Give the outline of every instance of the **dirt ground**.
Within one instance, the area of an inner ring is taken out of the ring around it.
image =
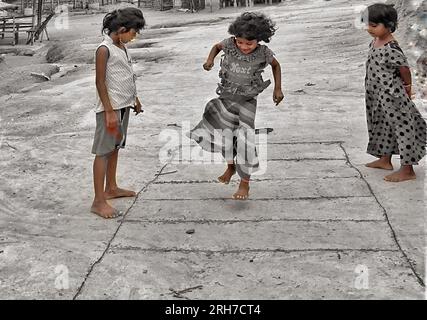
[[[257,127],[275,127],[270,142],[288,147],[280,156],[286,171],[276,162],[270,166],[280,174],[254,184],[254,200],[242,205],[227,202],[228,191],[218,190],[211,180],[220,168],[182,167],[159,162],[159,151],[166,141],[160,139],[165,129],[179,129],[188,121],[197,121],[207,100],[214,95],[217,72],[205,73],[201,66],[213,43],[227,37],[226,27],[244,8],[190,14],[181,12],[144,10],[148,27],[131,47],[144,114],[131,119],[128,145],[120,157],[119,182],[140,192],[138,200],[117,200],[113,204],[130,215],[127,219],[106,221],[88,213],[92,198],[92,157],[90,150],[95,126],[93,108],[95,96],[93,53],[102,38],[100,31],[104,13],[70,15],[67,29],[49,29],[50,40],[33,46],[0,44],[0,52],[12,51],[0,61],[0,286],[1,298],[109,299],[126,298],[183,298],[178,290],[199,285],[210,290],[188,291],[184,298],[367,298],[422,298],[425,290],[424,163],[416,168],[419,180],[398,186],[383,184],[381,173],[364,170],[363,163],[370,159],[365,153],[367,139],[363,99],[364,64],[369,37],[364,31],[354,28],[354,18],[357,6],[372,3],[364,0],[353,1],[343,0],[329,1],[293,0],[274,7],[254,7],[269,14],[279,25],[278,34],[270,44],[283,66],[285,101],[279,108],[273,109],[270,89],[261,98]],[[350,287],[355,266],[366,264],[373,267],[372,289],[363,291]],[[424,88],[420,77],[417,87],[417,105],[424,116],[427,109],[421,93]],[[294,198],[303,201],[316,194],[316,201],[294,210]],[[62,271],[66,269],[69,285],[58,288],[57,280]],[[212,208],[225,207],[227,214],[218,218]],[[264,206],[268,206],[273,220],[264,222]],[[190,228],[196,228],[195,238],[181,236]],[[291,150],[302,157],[282,159]],[[402,36],[400,42],[409,53],[411,47]],[[416,67],[416,51],[410,59],[412,68]],[[244,283],[237,280],[250,275],[250,281]],[[216,235],[221,235],[224,243],[215,242]],[[283,271],[283,265],[289,265],[290,270]],[[288,205],[292,214],[283,209]],[[352,203],[355,194],[359,202]]]

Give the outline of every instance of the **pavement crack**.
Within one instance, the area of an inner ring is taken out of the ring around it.
[[[124,222],[128,223],[132,223],[136,224],[138,223],[167,224],[179,224],[183,223],[186,224],[190,223],[199,224],[223,224],[246,223],[253,223],[276,222],[302,222],[325,223],[343,222],[366,223],[384,223],[383,219],[380,220],[376,219],[307,219],[299,218],[269,219],[265,218],[255,219],[228,219],[224,220],[218,219],[187,219],[158,219],[154,220],[146,219],[129,219]]]
[[[136,251],[146,253],[167,253],[171,252],[176,253],[198,253],[211,255],[214,254],[235,254],[258,253],[279,253],[320,252],[335,252],[333,253],[342,252],[400,252],[396,249],[374,248],[318,248],[296,249],[267,248],[265,249],[239,249],[219,250],[197,249],[186,249],[173,247],[169,248],[145,248],[133,246],[113,246],[110,250]]]
[[[260,201],[283,200],[301,201],[310,200],[308,201],[317,200],[326,200],[343,199],[366,198],[372,198],[372,195],[361,196],[363,195],[357,195],[353,196],[324,196],[302,197],[281,197],[259,198],[249,198],[244,201],[249,202],[255,201],[256,202]],[[171,198],[144,198],[145,201],[208,201],[212,200],[219,201],[232,201],[233,203],[237,200],[230,198],[222,197],[212,198],[181,198],[177,199]]]
[[[399,252],[402,254],[419,284],[423,287],[426,287],[422,278],[417,272],[413,263],[409,258],[406,253],[403,249],[398,239],[395,231],[392,225],[388,216],[388,213],[384,206],[383,206],[374,192],[370,184],[365,178],[360,170],[354,165],[353,165],[345,148],[341,142],[340,146],[344,153],[346,157],[348,165],[359,173],[360,178],[365,182],[370,192],[377,203],[383,212],[386,221],[390,229],[393,240],[398,248]]]
[[[5,145],[12,149],[15,149],[13,150],[17,151],[17,148],[12,145],[11,145],[7,142],[5,142]]]
[[[174,171],[171,171],[163,173],[159,173],[158,176],[160,176],[170,174],[176,173],[179,171],[176,170],[172,170]]]
[[[159,185],[164,184],[224,184],[215,179],[203,180],[174,180],[170,179],[172,180],[157,181],[153,184]],[[313,180],[313,178],[301,177],[293,177],[287,178],[282,179],[278,178],[251,178],[251,182],[275,182],[288,181],[309,180]],[[315,180],[342,179],[349,179],[354,178],[359,176],[356,174],[351,176],[336,176],[316,177]],[[239,183],[236,179],[229,182],[231,185]],[[346,161],[345,159],[342,160]]]
[[[203,285],[198,285],[193,287],[184,289],[179,291],[172,288],[169,288],[169,289],[173,294],[174,297],[179,298],[190,299],[184,296],[183,295],[183,294],[192,292],[194,290],[199,290],[203,289]]]
[[[268,144],[289,145],[293,145],[310,144],[322,144],[331,145],[336,144],[340,145],[345,141],[340,141],[340,140],[338,141],[301,141],[283,142],[278,141],[276,142],[268,142]]]
[[[321,180],[336,179],[334,180],[343,179],[352,179],[358,177],[358,175],[351,176],[335,176],[317,177],[313,178],[303,177],[296,177],[280,179],[281,178],[251,178],[251,182],[276,182],[289,181],[312,180]],[[159,185],[164,184],[223,184],[216,179],[198,180],[174,180],[169,180],[157,181],[153,184]],[[236,184],[239,182],[236,180],[232,180],[229,184]]]
[[[287,162],[291,162],[310,161],[346,161],[346,159],[345,158],[341,158],[323,157],[316,158],[314,157],[305,157],[301,158],[274,158],[267,160],[269,161],[276,162],[280,161]]]
[[[84,279],[73,298],[73,301],[77,299],[81,293],[87,281],[94,269],[96,265],[100,264],[106,254],[109,250],[113,241],[118,233],[118,232],[123,224],[126,217],[129,212],[133,207],[138,199],[140,194],[146,190],[160,175],[165,168],[169,163],[165,163],[155,176],[155,177],[144,186],[142,188],[137,194],[129,208],[125,212],[116,230],[108,242],[106,247],[104,251],[100,257],[90,266],[89,270]]]

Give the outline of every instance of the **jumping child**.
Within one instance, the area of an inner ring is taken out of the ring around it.
[[[249,192],[249,183],[251,174],[259,169],[255,139],[254,125],[257,103],[257,96],[271,84],[270,80],[264,82],[261,74],[267,65],[271,65],[275,82],[273,100],[277,106],[284,98],[281,87],[281,68],[272,51],[265,45],[260,45],[261,40],[268,43],[276,31],[274,23],[262,13],[245,12],[236,19],[229,27],[228,32],[233,36],[214,45],[203,67],[208,71],[212,69],[215,57],[223,50],[223,54],[219,76],[221,80],[216,91],[219,97],[211,100],[207,103],[202,120],[189,134],[204,150],[212,152],[221,152],[228,164],[226,171],[218,179],[221,183],[228,184],[232,176],[237,172],[241,179],[240,186],[232,198],[242,200],[247,199]],[[214,139],[219,131],[221,136],[220,142]]]

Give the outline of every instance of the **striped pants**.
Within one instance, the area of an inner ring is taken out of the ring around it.
[[[211,100],[207,103],[202,119],[196,127],[190,131],[189,137],[197,142],[203,150],[210,152],[221,152],[225,160],[229,163],[234,162],[236,166],[236,171],[242,179],[249,180],[250,176],[259,169],[259,163],[255,141],[255,130],[254,126],[257,102],[256,98],[247,98],[231,96],[223,96]]]

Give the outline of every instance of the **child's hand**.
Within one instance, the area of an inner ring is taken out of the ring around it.
[[[281,89],[275,89],[273,95],[273,100],[275,104],[276,102],[276,106],[282,101],[284,97],[283,93]]]
[[[116,114],[114,110],[110,110],[105,112],[105,119],[107,130],[107,131],[110,135],[114,135],[119,141],[121,138],[121,134],[118,127],[118,119]]]
[[[143,112],[142,110],[142,106],[138,98],[137,98],[135,103],[134,110],[134,111],[136,114],[137,115],[142,112]]]
[[[214,65],[214,62],[209,60],[207,61],[203,64],[203,68],[207,71],[210,71]]]

